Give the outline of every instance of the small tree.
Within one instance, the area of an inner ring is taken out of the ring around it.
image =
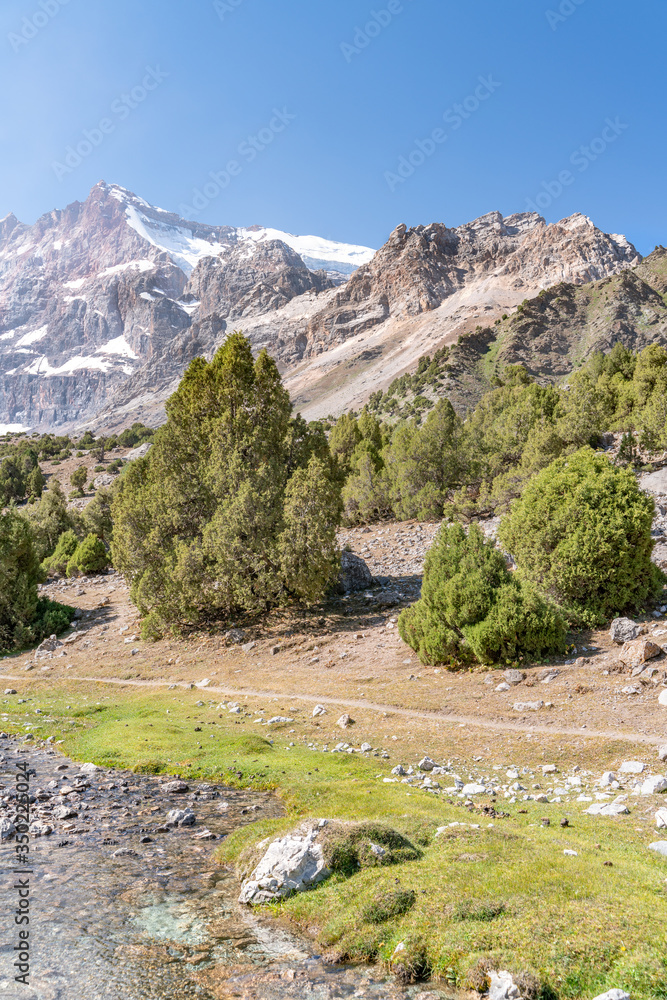
[[[563,644],[565,624],[559,613],[507,568],[502,554],[491,541],[487,541],[476,524],[471,525],[467,534],[461,525],[457,523],[442,528],[426,557],[421,600],[401,613],[399,620],[400,637],[417,652],[424,663],[446,663],[454,665],[476,661],[489,662],[514,659],[523,654],[540,654],[560,649]]]
[[[71,529],[79,536],[83,533],[81,518],[76,512],[68,509],[66,500],[61,487],[57,479],[52,478],[40,501],[28,509],[27,514],[33,531],[35,548],[40,562],[53,553],[60,537],[63,533]]]
[[[75,490],[83,490],[88,478],[88,472],[86,466],[80,465],[70,476],[70,483]]]
[[[41,498],[45,482],[45,478],[38,464],[28,475],[26,485],[28,495],[38,498]]]
[[[80,541],[74,531],[70,529],[62,534],[59,539],[53,554],[45,559],[42,564],[43,569],[48,573],[65,575],[68,563],[70,559],[76,551]]]
[[[651,561],[652,544],[651,529],[654,512],[653,500],[639,489],[635,476],[630,470],[615,467],[605,456],[584,448],[569,457],[557,459],[528,483],[521,497],[512,507],[511,515],[500,523],[499,537],[503,545],[514,556],[522,573],[544,593],[567,608],[573,622],[600,623],[616,613],[636,609],[662,586],[664,576]]]
[[[102,540],[93,534],[89,534],[79,544],[67,564],[66,571],[68,577],[80,574],[86,574],[100,572],[108,566],[110,561],[108,552]]]

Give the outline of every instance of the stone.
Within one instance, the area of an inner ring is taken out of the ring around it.
[[[189,809],[183,810],[174,809],[169,811],[167,818],[167,821],[177,826],[193,826],[196,822],[195,814]]]
[[[326,710],[324,706],[317,704],[313,710],[312,715],[314,717],[318,717],[326,714]]]
[[[366,753],[372,751],[372,746],[369,742],[366,742],[362,743],[360,748],[361,752]]]
[[[70,818],[78,817],[78,811],[71,805],[66,804],[55,807],[53,814],[56,819],[64,820]]]
[[[9,819],[5,817],[0,820],[0,842],[8,839],[15,834],[16,830],[14,823]]]
[[[146,442],[129,451],[122,461],[129,462],[144,457],[152,447],[152,442]]]
[[[601,787],[607,787],[612,785],[617,779],[614,773],[610,771],[604,772],[599,782]]]
[[[18,693],[15,689],[7,688],[9,689],[5,689],[4,694],[7,695],[13,695]]]
[[[41,644],[36,649],[34,653],[35,657],[41,657],[53,652],[57,649],[63,646],[63,643],[59,641],[55,635],[43,640]]]
[[[661,654],[662,648],[647,638],[638,638],[630,642],[625,643],[622,647],[619,657],[620,661],[629,667],[634,668]]]
[[[644,628],[641,624],[636,623],[630,619],[622,617],[623,618],[617,618],[612,621],[609,633],[611,640],[619,645],[635,640],[640,636]]]
[[[337,720],[336,724],[339,728],[344,729],[348,728],[350,725],[354,724],[354,720],[346,712]]]
[[[513,686],[517,685],[523,682],[526,678],[525,672],[511,667],[503,672],[503,677],[507,683]]]
[[[341,589],[346,592],[351,592],[365,590],[373,584],[373,578],[369,568],[365,561],[360,557],[349,551],[343,551],[341,555],[341,570],[339,578],[339,584]]]
[[[512,686],[505,681],[503,681],[495,687],[495,691],[501,693],[510,690]]]
[[[239,645],[243,643],[245,639],[245,634],[243,630],[234,628],[227,631],[224,636],[227,642],[233,645]]]
[[[264,903],[284,898],[294,893],[303,891],[329,877],[330,873],[324,861],[322,846],[316,841],[320,831],[318,826],[305,833],[296,832],[274,841],[268,847],[262,859],[249,878],[243,882],[238,902],[249,904]]]
[[[292,718],[280,716],[275,716],[268,720],[268,725],[271,725],[281,723],[290,723],[294,721]]]
[[[656,827],[659,829],[663,828],[667,828],[667,808],[663,807],[656,811],[655,816]]]
[[[667,841],[657,841],[649,844],[649,849],[654,851],[662,855],[667,857]]]
[[[217,835],[206,828],[205,828],[195,834],[193,839],[202,840],[213,840],[217,839]]]
[[[663,689],[658,698],[658,703],[663,706],[667,706],[667,688]]]
[[[256,646],[256,642],[251,641],[246,643],[241,646],[243,652],[248,653],[252,651]]]
[[[476,783],[470,783],[463,786],[462,791],[464,795],[476,795],[483,794],[487,793],[487,789],[484,785]]]
[[[93,774],[99,770],[98,766],[90,762],[86,762],[80,766],[79,771],[84,774]]]
[[[41,820],[34,820],[29,827],[29,832],[31,836],[37,837],[50,835],[53,831],[53,827],[49,824]]]
[[[619,773],[626,774],[640,774],[644,771],[645,765],[638,761],[634,761],[624,761],[619,768]]]
[[[180,779],[174,779],[161,785],[161,791],[166,794],[181,794],[189,792],[189,787],[187,783]]]
[[[646,779],[643,783],[640,790],[640,795],[649,795],[661,793],[667,790],[667,780],[664,776],[656,775]]]
[[[631,1000],[631,995],[619,988],[614,988],[598,996],[593,1000]]]
[[[542,765],[542,770],[543,774],[553,774],[558,772],[558,767],[554,764]]]
[[[538,711],[544,707],[544,701],[537,701],[535,702],[524,702],[515,703],[513,706],[514,711],[521,712],[534,711]]]
[[[407,773],[403,765],[399,764],[392,769],[391,773],[395,775],[401,776],[405,776]]]
[[[116,858],[125,857],[139,857],[139,853],[129,848],[120,848],[112,853],[112,857]]]
[[[667,745],[663,745],[658,748],[658,757],[660,761],[667,761]]]
[[[426,756],[419,762],[418,766],[420,770],[425,771],[431,771],[438,766],[430,757]]]
[[[612,816],[627,815],[630,811],[625,803],[619,802],[605,803],[601,802],[597,802],[584,811],[588,815]]]
[[[502,970],[500,971],[490,971],[488,973],[490,984],[488,996],[488,1000],[521,1000],[521,995],[519,990],[513,980],[511,973]]]

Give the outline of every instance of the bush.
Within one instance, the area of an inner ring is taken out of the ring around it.
[[[82,465],[77,468],[70,476],[70,483],[75,490],[82,490],[87,482],[88,476],[88,471],[86,467]]]
[[[68,563],[70,559],[74,554],[79,544],[79,540],[75,532],[70,529],[62,534],[59,539],[53,554],[43,561],[42,566],[47,573],[65,575]]]
[[[403,890],[399,889],[394,891],[386,891],[375,896],[371,903],[366,906],[362,912],[362,918],[366,923],[379,924],[385,922],[393,917],[403,915],[413,907],[416,900],[416,893],[412,890]]]
[[[502,543],[513,555],[523,575],[535,584],[540,591],[563,606],[574,624],[600,624],[615,614],[638,609],[649,597],[659,591],[665,578],[659,569],[651,563],[653,500],[641,491],[633,472],[615,467],[605,456],[585,447],[568,458],[557,459],[528,483],[520,499],[514,503],[510,516],[501,522],[499,533]]]
[[[68,578],[78,573],[85,574],[100,572],[108,566],[110,561],[108,552],[102,540],[93,534],[88,534],[77,547],[67,564],[66,570]]]
[[[426,557],[421,600],[401,613],[398,624],[401,638],[416,651],[423,663],[448,663],[493,662],[516,658],[523,654],[541,654],[559,649],[564,645],[565,625],[562,616],[530,587],[507,569],[503,555],[491,541],[487,541],[476,524],[471,525],[467,535],[461,524],[453,524],[442,528]]]
[[[368,822],[367,823],[347,824],[334,823],[325,828],[322,839],[324,860],[328,868],[334,873],[350,876],[360,869],[401,863],[406,861],[419,860],[422,856],[422,852],[400,833],[381,824]]]
[[[66,500],[59,483],[57,479],[52,479],[39,502],[35,504],[29,509],[28,516],[33,534],[36,551],[40,562],[53,553],[62,534],[71,529],[78,535],[82,534],[81,517],[74,511],[68,510]]]
[[[74,609],[38,597],[38,585],[43,578],[30,525],[13,507],[0,515],[0,650],[19,649],[41,640],[44,636],[63,631],[69,624],[74,614]]]

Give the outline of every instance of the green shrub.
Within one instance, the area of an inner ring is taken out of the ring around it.
[[[0,515],[0,650],[19,649],[39,641],[46,636],[60,633],[68,626],[74,615],[74,609],[38,597],[38,585],[43,577],[30,525],[13,507]]]
[[[88,534],[79,544],[67,564],[66,571],[68,577],[78,574],[85,574],[99,572],[106,568],[110,561],[106,547],[100,538],[93,534]]]
[[[528,483],[521,497],[513,506],[510,516],[501,522],[499,536],[506,549],[512,553],[523,575],[547,595],[565,608],[573,623],[598,624],[617,613],[637,609],[652,595],[659,591],[665,578],[659,569],[651,563],[653,500],[641,491],[632,472],[615,467],[605,456],[584,448],[567,458],[557,459]]]
[[[385,922],[393,917],[402,915],[407,912],[413,907],[416,900],[416,893],[412,890],[403,890],[399,889],[395,891],[386,891],[375,896],[371,903],[366,906],[362,912],[362,918],[366,923],[379,924]]]
[[[507,569],[503,555],[491,541],[487,541],[476,524],[471,525],[467,535],[461,524],[453,524],[442,528],[426,557],[421,600],[401,613],[398,624],[401,638],[417,652],[422,662],[458,664],[477,661],[486,662],[513,659],[523,654],[540,654],[562,648],[566,626],[562,616],[530,587]]]
[[[360,869],[400,863],[421,858],[423,853],[400,833],[381,824],[368,822],[355,824],[345,824],[335,823],[325,828],[322,839],[324,860],[330,870],[335,873],[350,876]]]
[[[82,490],[87,482],[88,476],[88,469],[82,465],[70,474],[70,483],[75,490]]]
[[[64,532],[59,538],[54,553],[45,559],[42,564],[43,569],[48,573],[65,575],[68,563],[70,559],[74,554],[79,544],[79,540],[75,532],[71,529]]]

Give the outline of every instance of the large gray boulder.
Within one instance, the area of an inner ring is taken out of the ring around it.
[[[263,857],[249,878],[243,882],[238,902],[249,904],[257,904],[275,901],[307,889],[330,876],[330,872],[324,861],[322,846],[316,841],[321,828],[316,827],[304,832],[292,833],[272,842],[268,847]]]
[[[373,582],[373,577],[366,563],[362,558],[351,552],[347,551],[343,551],[341,557],[341,571],[339,579],[341,589],[347,592],[364,590],[371,586]]]

